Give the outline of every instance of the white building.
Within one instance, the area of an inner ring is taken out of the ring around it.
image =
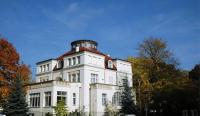
[[[109,56],[102,53],[97,50],[97,42],[90,40],[78,40],[71,43],[71,50],[67,52],[59,57],[55,59],[50,59],[43,61],[37,63],[36,82],[29,85],[28,87],[27,100],[29,104],[30,109],[30,113],[35,116],[45,116],[47,112],[54,113],[52,106],[56,106],[57,102],[62,99],[64,100],[69,112],[80,111],[84,111],[87,115],[91,114],[93,116],[101,116],[104,114],[105,104],[109,102],[118,108],[120,108],[120,96],[121,88],[125,80],[128,80],[130,87],[132,84],[132,70],[131,63],[123,60],[118,59],[114,59]]]

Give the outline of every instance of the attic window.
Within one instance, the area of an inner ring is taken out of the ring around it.
[[[57,68],[61,68],[62,66],[62,65],[61,61],[58,61]]]
[[[108,60],[108,68],[113,68],[113,64],[111,60]]]

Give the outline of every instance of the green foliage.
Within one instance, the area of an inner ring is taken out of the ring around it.
[[[3,113],[7,114],[5,115],[8,116],[28,116],[28,106],[26,102],[25,95],[25,90],[23,88],[23,83],[22,78],[18,75],[15,80],[14,82],[11,90],[8,97],[8,101],[4,104],[3,109]]]
[[[198,95],[194,85],[193,86],[191,81],[187,78],[176,78],[172,81],[163,83],[163,85],[159,87],[155,87],[155,89],[153,92],[152,99],[153,103],[152,101],[150,108],[152,109],[156,109],[158,112],[161,108],[164,116],[173,115],[181,115],[181,111],[183,110],[187,110],[198,109]]]
[[[62,99],[61,101],[58,101],[57,106],[54,107],[56,114],[56,116],[67,116],[68,115],[68,111],[66,105],[65,107],[65,103]]]
[[[123,89],[121,99],[122,97],[121,102],[122,105],[121,106],[120,112],[126,114],[136,114],[136,107],[133,99],[132,90],[129,86],[127,81],[126,79],[126,84],[125,84]]]
[[[200,70],[200,65],[195,67],[190,73],[190,78],[194,81],[188,80],[188,72],[177,69],[177,62],[174,58],[172,53],[167,49],[167,43],[157,38],[152,38],[145,40],[139,45],[138,49],[140,58],[128,57],[128,61],[132,63],[133,73],[133,85],[136,90],[137,100],[137,104],[139,107],[141,112],[144,111],[146,105],[148,107],[148,111],[151,109],[161,113],[162,108],[162,114],[167,116],[168,115],[180,115],[181,111],[183,110],[200,109],[200,86],[199,82],[193,80],[199,80]]]

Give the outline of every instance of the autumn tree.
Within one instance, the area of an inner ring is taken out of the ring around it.
[[[22,77],[26,84],[29,81],[30,71],[29,67],[27,65],[20,63],[20,57],[16,50],[11,43],[10,43],[5,39],[1,37],[0,38],[0,107],[4,101],[5,101],[11,87],[11,85],[13,81],[16,77],[16,74],[19,73],[20,73]]]
[[[173,56],[172,52],[169,51],[167,47],[167,43],[161,39],[157,38],[151,38],[144,40],[140,45],[139,43],[138,49],[139,57],[135,58],[131,57],[128,58],[128,61],[132,63],[133,71],[133,86],[134,86],[136,90],[137,100],[137,105],[139,105],[140,111],[144,111],[145,107],[149,107],[150,103],[154,103],[152,99],[154,96],[153,92],[157,92],[154,90],[161,90],[165,84],[166,84],[170,83],[173,79],[181,76],[181,73],[179,69],[177,69],[177,62]]]
[[[148,59],[152,61],[151,65],[150,63],[149,78],[150,82],[155,82],[159,80],[159,78],[170,77],[174,76],[175,77],[177,76],[178,72],[176,69],[177,61],[173,56],[172,52],[169,51],[167,47],[167,43],[161,39],[159,38],[150,38],[145,40],[140,44],[139,45],[138,50],[140,59],[141,58]]]

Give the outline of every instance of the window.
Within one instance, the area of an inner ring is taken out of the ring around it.
[[[49,71],[49,64],[47,64],[47,71]]]
[[[69,82],[80,82],[80,71],[77,71],[73,72],[69,72],[68,74]]]
[[[71,66],[71,58],[68,59],[69,66]]]
[[[113,64],[111,60],[109,60],[108,63],[108,68],[113,68]]]
[[[45,92],[45,106],[47,107],[51,106],[51,92]]]
[[[115,92],[113,96],[112,101],[113,104],[118,106],[121,105],[121,93],[119,92]]]
[[[71,58],[73,59],[73,65],[77,64],[76,63],[76,58],[75,57]]]
[[[76,74],[72,74],[72,82],[76,82]]]
[[[71,81],[71,75],[72,74],[68,73],[68,79],[70,83]]]
[[[128,83],[127,79],[122,79],[122,82],[123,86],[127,84],[128,84]]]
[[[46,70],[46,65],[43,65],[44,73]]]
[[[73,93],[73,105],[76,105],[76,93]]]
[[[107,94],[103,93],[102,96],[102,105],[106,105],[107,103]]]
[[[98,74],[91,73],[91,83],[96,83],[97,77],[98,79]]]
[[[77,56],[77,60],[78,62],[76,63],[80,64],[80,56]]]
[[[43,70],[42,66],[40,66],[40,72],[44,71]]]
[[[65,101],[64,102],[66,106],[66,102],[67,92],[63,91],[57,91],[57,102],[61,101]]]
[[[80,73],[77,73],[77,82],[80,82]]]
[[[30,107],[40,107],[40,93],[33,93],[31,94],[30,95]]]

